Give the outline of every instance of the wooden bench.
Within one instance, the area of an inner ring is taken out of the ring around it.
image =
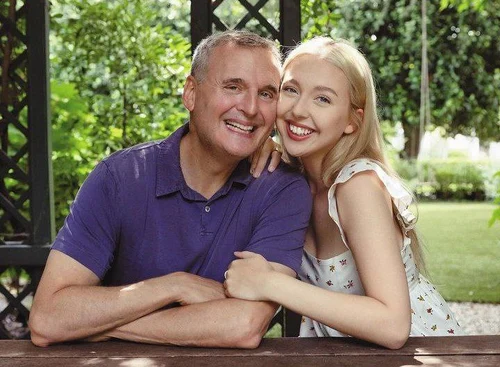
[[[29,341],[16,341],[8,340],[0,341],[0,367],[49,366],[129,366],[138,367],[171,366],[187,367],[196,366],[270,366],[274,367],[305,366],[360,366],[394,367],[405,366],[485,366],[500,367],[500,334],[490,336],[436,337],[411,337],[404,347],[398,350],[390,350],[350,338],[288,338],[264,339],[260,347],[254,350],[223,349],[213,348],[187,348],[171,346],[160,346],[114,341],[99,343],[72,343],[40,348],[36,347]]]

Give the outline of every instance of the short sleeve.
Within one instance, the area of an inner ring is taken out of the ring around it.
[[[113,254],[119,237],[118,198],[117,185],[105,162],[100,162],[87,178],[81,187],[71,207],[68,215],[51,248],[71,257],[92,271],[102,280],[113,260]]]
[[[281,176],[264,194],[263,200],[258,203],[259,211],[258,216],[251,240],[246,249],[260,254],[270,261],[285,265],[298,272],[301,264],[302,250],[312,208],[312,200],[309,187],[304,178],[298,174]]]
[[[343,167],[332,186],[330,187],[328,195],[329,207],[329,214],[338,227],[343,241],[347,248],[349,248],[344,232],[341,226],[340,222],[335,194],[337,185],[346,182],[357,173],[367,171],[374,171],[383,184],[390,195],[395,209],[397,219],[400,225],[402,230],[406,233],[414,227],[417,219],[410,210],[409,207],[413,200],[411,194],[407,191],[399,180],[391,176],[375,161],[368,159],[358,159],[349,163]]]

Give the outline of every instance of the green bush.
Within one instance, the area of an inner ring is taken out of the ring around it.
[[[417,161],[414,159],[393,159],[391,163],[394,169],[402,179],[408,183],[418,179],[418,170]]]
[[[56,0],[51,5],[51,99],[53,146],[54,189],[56,229],[61,227],[79,187],[87,175],[101,159],[115,151],[146,141],[165,138],[189,117],[181,99],[183,83],[190,67],[189,18],[184,4],[179,1],[155,0],[101,1],[82,2],[75,0]]]
[[[420,201],[425,200],[435,200],[436,198],[436,186],[433,184],[420,182],[416,182],[418,183],[414,186],[413,191],[416,196]]]
[[[463,161],[451,161],[436,165],[434,173],[437,185],[436,196],[437,199],[443,199],[484,201],[485,197],[485,193],[484,180],[481,169],[471,162]]]
[[[496,221],[500,221],[500,184],[497,188],[497,195],[494,201],[494,203],[498,205],[497,206],[495,210],[493,212],[491,217],[489,221],[489,226],[491,227],[494,223]],[[500,171],[499,171],[494,174],[493,178],[495,178],[500,179]]]
[[[434,188],[433,198],[440,200],[463,200],[482,201],[486,198],[483,172],[480,165],[475,162],[459,159],[448,159],[446,160],[432,160],[421,162],[422,168],[421,167],[422,177],[425,184]],[[422,182],[420,186],[426,186]],[[416,192],[418,195],[423,193]]]
[[[481,162],[471,161],[456,157],[457,158],[439,159],[434,159],[422,161],[395,159],[392,163],[395,170],[419,199],[437,200],[455,200],[482,201],[486,199],[486,182],[485,173],[487,173],[487,166],[486,162]],[[493,196],[489,193],[488,197]]]

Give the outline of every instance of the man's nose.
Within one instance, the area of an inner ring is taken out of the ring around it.
[[[253,93],[248,92],[243,95],[238,107],[238,109],[245,113],[245,115],[250,116],[257,114],[258,108],[258,96]]]

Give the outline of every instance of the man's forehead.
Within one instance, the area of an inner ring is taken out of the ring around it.
[[[269,49],[257,47],[247,47],[231,44],[225,44],[214,49],[209,61],[209,73],[213,73],[214,77],[225,79],[239,79],[243,81],[252,78],[267,79],[264,83],[280,85],[280,65]]]
[[[268,64],[270,68],[273,68],[279,71],[280,69],[280,62],[276,58],[271,50],[263,47],[253,47],[243,46],[232,43],[226,43],[228,44],[220,45],[213,49],[209,58],[209,62],[212,64],[210,59],[215,59],[216,62],[223,60],[228,64],[232,63],[249,61],[250,57],[255,63],[256,59],[262,63]]]

